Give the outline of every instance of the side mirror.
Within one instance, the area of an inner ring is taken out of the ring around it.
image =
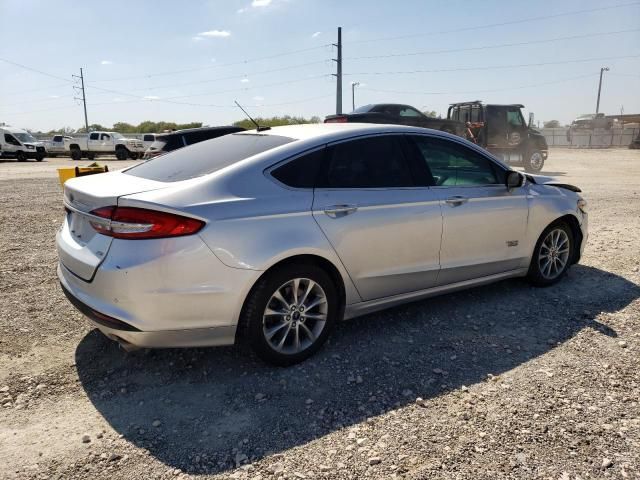
[[[506,186],[509,191],[515,188],[521,187],[524,182],[524,176],[518,172],[514,171],[508,171],[506,178]]]

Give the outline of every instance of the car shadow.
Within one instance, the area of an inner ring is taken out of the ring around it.
[[[415,401],[416,397],[427,399],[485,380],[489,374],[499,375],[549,351],[587,327],[611,338],[617,333],[594,318],[600,313],[618,311],[640,296],[640,287],[622,277],[595,268],[577,265],[570,270],[567,278],[552,288],[540,289],[516,279],[398,307],[340,324],[325,347],[317,355],[302,364],[287,369],[268,366],[238,347],[138,351],[128,355],[94,329],[82,339],[76,350],[76,363],[80,381],[92,403],[117,432],[167,465],[191,473],[217,473],[311,441],[336,430],[352,425]]]

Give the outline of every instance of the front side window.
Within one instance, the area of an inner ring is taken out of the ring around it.
[[[109,140],[110,138],[111,137],[107,134],[102,134],[101,136],[101,140]]]
[[[524,125],[524,122],[520,111],[519,109],[517,110],[511,110],[507,111],[507,121],[510,125],[520,127]]]
[[[379,188],[412,187],[414,183],[397,137],[393,136],[380,136],[348,141],[328,147],[325,165],[319,177],[317,186],[321,188]]]
[[[6,142],[9,144],[19,146],[20,144],[20,142],[10,134],[6,134],[4,135],[5,139],[5,143]]]
[[[422,157],[431,171],[436,186],[465,186],[482,185],[503,184],[505,174],[498,166],[482,155],[464,146],[445,140],[420,136],[412,136]]]

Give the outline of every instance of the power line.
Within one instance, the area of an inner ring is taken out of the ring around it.
[[[432,92],[416,91],[407,91],[395,90],[377,89],[366,86],[359,88],[374,92],[400,94],[425,95],[452,95],[461,94],[484,93],[500,91],[533,88],[542,86],[562,83],[570,81],[593,77],[598,75],[598,73],[591,73],[583,75],[558,80],[539,83],[490,89],[459,91]]]
[[[293,65],[250,73],[246,73],[241,75],[234,75],[199,81],[158,86],[130,90],[133,91],[143,91],[158,90],[170,88],[176,88],[201,84],[213,83],[215,82],[233,79],[240,79],[262,75],[271,73],[284,71],[293,69],[297,69],[312,65],[323,64],[329,62],[326,60],[319,61],[316,61]],[[88,87],[96,89],[100,89],[103,87],[97,87],[91,84],[87,84]]]
[[[488,49],[530,45],[534,44],[549,43],[557,41],[579,39],[594,37],[611,35],[624,33],[639,32],[640,29],[636,29],[602,32],[579,35],[560,37],[549,39],[528,41],[481,46],[450,49],[438,50],[431,50],[403,53],[388,54],[364,56],[350,57],[346,60],[356,60],[373,59],[403,57],[436,54],[483,50]]]
[[[51,74],[35,68],[31,67],[15,62],[2,58],[0,58],[0,61],[34,72],[56,79],[63,80],[68,83],[73,83],[72,79],[66,79],[57,75]]]
[[[356,44],[396,40],[426,36],[431,36],[490,28],[505,26],[538,21],[575,15],[622,8],[640,5],[640,0],[632,2],[588,9],[577,10],[561,13],[520,19],[489,24],[472,26],[446,30],[425,32],[420,33],[403,35],[351,41],[350,44]]]
[[[285,102],[249,105],[245,105],[245,107],[256,108],[264,108],[287,105],[305,103],[311,101],[333,97],[333,92],[325,95],[311,97],[295,100]],[[172,103],[189,106],[209,108],[236,109],[236,105],[228,104],[224,105],[181,102],[175,102],[169,101],[166,103]],[[161,101],[159,100],[151,100],[142,98],[126,101],[120,101],[93,103],[87,104],[90,107],[94,107],[108,105],[114,105],[135,103],[155,101]],[[25,111],[10,113],[4,115],[22,115],[42,112],[47,111],[66,110],[74,108],[78,108],[76,104],[71,106],[68,106],[34,110],[25,112]]]
[[[216,64],[203,67],[197,67],[186,69],[160,72],[135,76],[123,77],[109,79],[97,80],[93,81],[93,83],[111,82],[118,81],[131,80],[145,78],[150,78],[199,71],[232,66],[238,65],[242,65],[281,57],[321,49],[331,46],[331,44],[324,44],[319,46],[296,50],[279,53],[267,56],[238,61],[222,64]]]
[[[24,90],[15,92],[2,92],[6,95],[19,95],[41,91],[50,90],[64,86],[68,86],[68,82],[63,84],[58,84],[47,87],[39,87],[34,89]]]
[[[344,75],[352,76],[359,75],[390,75],[407,74],[430,73],[457,72],[463,71],[486,70],[494,70],[513,68],[519,68],[537,66],[543,66],[564,64],[573,63],[582,63],[594,61],[607,61],[617,59],[636,58],[640,57],[640,55],[622,55],[624,56],[600,57],[581,59],[574,59],[551,62],[544,62],[524,64],[516,64],[491,66],[469,67],[438,69],[403,71],[371,72],[344,73]]]

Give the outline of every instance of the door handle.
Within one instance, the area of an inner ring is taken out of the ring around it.
[[[448,204],[455,207],[463,204],[467,202],[468,200],[469,199],[463,196],[457,195],[448,198],[444,201]]]
[[[346,204],[337,205],[329,206],[324,208],[324,213],[330,217],[335,218],[353,213],[357,210],[357,206],[353,205]]]

